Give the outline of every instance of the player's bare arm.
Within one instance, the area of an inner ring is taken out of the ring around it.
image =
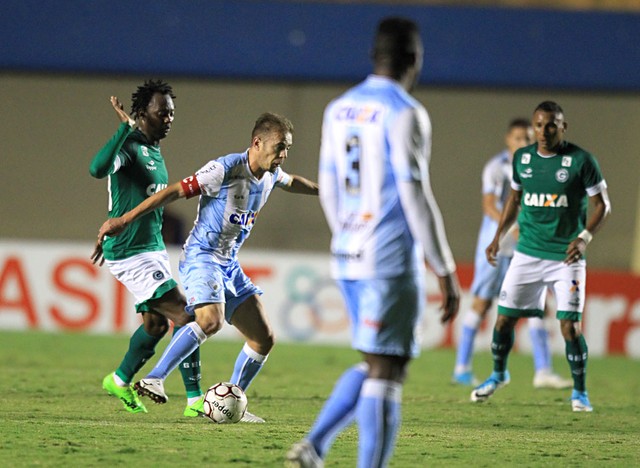
[[[102,255],[102,242],[106,236],[116,236],[123,232],[127,226],[142,216],[160,207],[162,207],[180,198],[184,198],[186,195],[181,182],[177,182],[146,199],[134,208],[126,213],[119,217],[110,218],[104,222],[99,231],[97,241],[93,253],[91,257],[94,264],[100,261],[100,267],[104,263],[104,259]]]
[[[119,119],[123,123],[127,123],[133,128],[135,124],[135,120],[128,114],[126,112],[123,105],[116,96],[111,96],[110,99],[111,104],[115,111]]]
[[[318,184],[301,176],[297,175],[291,175],[291,180],[288,186],[282,188],[291,193],[303,194],[310,195],[318,195]]]
[[[606,187],[601,192],[589,198],[592,209],[592,213],[587,222],[585,230],[575,239],[570,243],[566,251],[567,255],[563,263],[570,264],[575,263],[581,259],[586,249],[594,234],[600,229],[611,210],[611,206]]]
[[[511,189],[509,196],[504,207],[496,233],[494,238],[485,251],[487,260],[491,265],[496,266],[496,259],[499,249],[499,243],[502,236],[511,226],[516,220],[521,200],[522,192],[517,190]]]

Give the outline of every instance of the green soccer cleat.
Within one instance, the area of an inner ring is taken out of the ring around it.
[[[192,404],[186,406],[183,415],[187,417],[205,417],[204,410],[204,397],[201,397],[199,400]]]
[[[139,398],[137,394],[130,385],[123,387],[118,386],[115,381],[112,372],[103,379],[102,386],[109,394],[115,396],[121,400],[126,410],[132,413],[146,413],[148,412],[146,408]]]

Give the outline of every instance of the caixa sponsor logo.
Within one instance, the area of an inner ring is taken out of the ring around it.
[[[568,207],[568,200],[566,195],[551,194],[543,193],[526,193],[524,197],[524,205],[528,206],[543,207]]]
[[[167,187],[167,184],[151,184],[147,186],[146,191],[147,196],[151,196]]]
[[[234,213],[229,216],[230,223],[246,227],[251,226],[254,224],[256,218],[258,213],[250,211],[245,213]]]

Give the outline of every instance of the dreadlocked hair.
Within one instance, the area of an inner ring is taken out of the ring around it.
[[[156,80],[150,79],[145,81],[143,85],[137,87],[136,92],[132,93],[132,101],[131,116],[137,116],[146,109],[154,94],[159,93],[163,95],[169,95],[172,99],[176,99],[176,97],[173,93],[172,87],[167,83],[161,80]]]

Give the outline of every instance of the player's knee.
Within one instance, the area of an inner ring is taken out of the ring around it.
[[[215,334],[221,330],[223,326],[223,320],[215,318],[209,318],[206,320],[197,320],[198,324],[206,335],[209,337]]]
[[[145,320],[144,326],[145,332],[150,335],[156,337],[161,337],[165,335],[169,329],[169,324],[167,320],[163,322],[159,321],[147,322]]]
[[[561,333],[565,341],[572,341],[578,338],[581,334],[581,329],[580,322],[576,322],[568,320],[561,320],[560,323]]]

